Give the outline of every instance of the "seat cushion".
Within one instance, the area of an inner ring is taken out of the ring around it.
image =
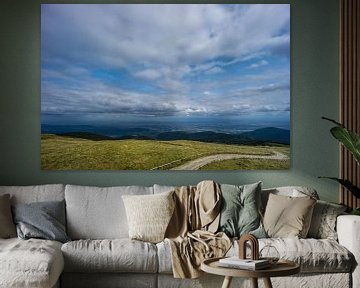
[[[300,265],[302,273],[323,273],[332,272],[336,273],[345,272],[343,273],[350,272],[354,264],[353,256],[349,251],[334,240],[326,239],[308,239],[288,238],[284,239],[276,238],[270,238],[266,239],[259,239],[259,246],[260,250],[266,245],[274,246],[280,254],[280,258],[294,261]],[[164,274],[172,273],[171,258],[171,249],[166,241],[157,244],[159,264],[159,273]],[[227,254],[227,256],[233,256],[238,255],[238,243],[236,240]]]
[[[81,240],[68,242],[63,245],[61,249],[63,253],[65,262],[65,272],[121,272],[144,273],[156,273],[158,268],[157,261],[157,256],[156,245],[149,243],[125,238],[109,240],[111,239],[99,240]]]
[[[352,254],[343,246],[342,246],[336,241],[328,239],[315,239],[309,238],[305,239],[293,238],[269,238],[265,239],[259,239],[259,251],[265,246],[274,246],[278,252],[281,259],[285,259],[296,262],[301,266],[301,273],[315,273],[319,272],[321,273],[334,272],[338,273],[343,272],[350,272],[354,264],[354,259]],[[228,256],[232,256],[236,255],[238,248],[237,241],[228,253]]]
[[[54,241],[36,239],[24,240],[16,238],[9,239],[0,239],[0,287],[26,287],[28,288],[35,287],[39,288],[44,287],[48,288],[54,286],[63,270],[64,262],[61,250],[61,243]]]

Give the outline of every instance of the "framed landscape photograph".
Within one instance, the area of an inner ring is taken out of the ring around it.
[[[230,170],[253,169],[290,169],[290,4],[41,4],[41,166],[43,170]]]

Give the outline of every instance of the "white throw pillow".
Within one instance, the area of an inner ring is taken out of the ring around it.
[[[154,243],[161,242],[164,238],[165,233],[173,213],[175,205],[175,202],[173,196],[174,191],[152,195],[126,195],[122,196],[126,212],[129,229],[129,238]]]

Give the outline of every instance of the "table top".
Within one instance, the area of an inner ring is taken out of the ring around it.
[[[224,257],[214,258],[204,260],[201,265],[201,270],[202,270],[208,273],[213,274],[225,276],[238,277],[251,278],[274,277],[287,276],[299,273],[300,271],[300,266],[294,262],[286,260],[280,260],[275,264],[268,268],[259,270],[249,270],[234,268],[225,267],[219,266],[218,260]]]

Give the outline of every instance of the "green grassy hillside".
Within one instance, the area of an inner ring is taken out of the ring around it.
[[[185,140],[167,141],[143,140],[108,140],[98,141],[44,134],[41,139],[41,161],[42,169],[49,170],[140,170],[161,169],[168,170],[192,160],[209,155],[231,153],[235,154],[268,155],[272,155],[274,150],[285,154],[289,154],[289,146],[246,146],[205,143]],[[245,168],[240,168],[233,164],[226,164],[229,160],[216,162],[217,164],[224,163],[220,168],[212,167],[212,163],[202,168],[211,170],[214,169],[225,170],[230,169],[269,169],[265,160],[263,168],[258,162],[253,168],[251,168],[251,163]],[[282,169],[290,167],[288,162],[274,160],[270,169]],[[239,158],[235,161],[241,162]]]

